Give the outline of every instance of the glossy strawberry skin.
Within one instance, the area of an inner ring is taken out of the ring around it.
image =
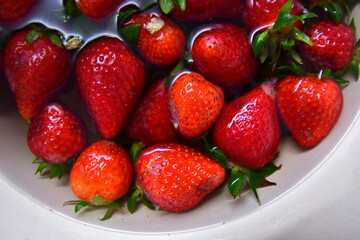
[[[232,19],[236,17],[240,16],[241,10],[241,1],[237,0],[224,0],[220,2],[215,0],[186,0],[186,7],[184,12],[174,3],[174,7],[171,11],[170,14],[179,20],[187,22],[201,22],[210,21],[216,19]]]
[[[277,88],[277,106],[280,116],[297,142],[302,146],[309,147],[314,146],[322,140],[329,132],[332,129],[340,115],[342,109],[343,101],[342,91],[336,83],[329,78],[321,79],[311,76],[288,76],[278,83]]]
[[[71,65],[71,53],[63,47],[61,48],[52,43],[48,37],[42,35],[32,43],[26,42],[26,35],[31,31],[28,29],[24,29],[15,33],[10,39],[5,47],[4,54],[4,69],[5,75],[16,101],[20,115],[24,118],[28,120],[32,118],[47,104],[54,98],[65,81],[70,71]]]
[[[94,197],[99,196],[104,203],[114,201],[126,194],[131,185],[133,174],[133,167],[128,153],[121,147],[114,142],[104,140],[100,140],[92,144],[83,151],[78,158],[72,168],[70,174],[70,187],[75,195],[82,200],[90,203],[93,202]]]
[[[125,45],[122,41],[116,38],[108,37],[104,37],[87,44],[77,57],[75,64],[75,73],[77,81],[77,85],[82,99],[100,134],[103,138],[108,139],[115,137],[122,128],[126,119],[136,102],[142,91],[145,79],[145,71],[142,63]]]
[[[346,24],[342,22],[338,23],[328,20],[320,21],[313,24],[304,31],[310,38],[313,42],[315,46],[300,43],[299,49],[300,47],[299,53],[306,65],[312,70],[331,69],[329,70],[335,71],[343,67],[352,59],[355,48],[355,35],[352,29]]]
[[[213,135],[214,142],[224,153],[232,161],[240,165],[252,168],[258,168],[263,166],[270,162],[276,153],[279,144],[280,134],[279,125],[275,102],[275,92],[272,83],[265,83],[242,96],[236,99],[227,105],[222,115],[214,128]]]
[[[241,86],[247,84],[256,75],[258,62],[253,53],[252,48],[245,31],[241,28],[232,24],[223,23],[225,24],[213,24],[209,26],[210,28],[200,33],[195,39],[190,50],[194,63],[194,68],[208,80],[222,86]]]
[[[69,158],[77,156],[83,150],[87,144],[87,134],[82,120],[73,112],[69,108],[57,103],[53,103],[48,105],[38,114],[34,117],[29,127],[27,138],[29,148],[37,157],[45,161],[55,164],[61,163],[67,161]]]
[[[135,169],[137,178],[137,182],[139,186],[150,200],[161,209],[172,212],[178,212],[186,210],[196,205],[208,194],[219,186],[225,180],[225,170],[218,163],[204,155],[186,146],[177,143],[165,142],[150,146],[141,153],[135,165]]]
[[[0,0],[0,20],[8,21],[13,20],[15,20],[26,14],[30,9],[37,1],[38,0],[11,0],[13,1],[5,0]]]
[[[242,16],[243,23],[245,28],[247,32],[252,34],[255,32],[261,31],[272,28],[272,27],[277,19],[280,8],[289,0],[253,0],[251,1],[243,1]],[[303,13],[303,8],[298,0],[293,0],[293,3],[291,13],[293,15],[299,15]]]
[[[106,0],[108,1],[100,0],[77,0],[76,3],[77,8],[86,16],[90,18],[97,19],[107,17],[117,9],[123,1],[124,0]]]
[[[189,73],[184,73],[175,79],[169,89],[169,105],[171,117],[173,123],[180,134],[185,137],[190,138],[198,137],[212,127],[222,112],[224,104],[224,94],[221,88],[211,83],[199,74],[195,72],[191,72]]]
[[[148,145],[163,141],[174,141],[178,139],[178,134],[171,121],[169,108],[168,107],[168,89],[165,88],[166,79],[162,79],[150,87],[143,97],[139,100],[130,115],[124,128],[125,134],[134,140],[138,140]]]
[[[160,15],[153,14],[147,13],[142,13],[134,16],[124,24],[125,27],[131,25],[140,23],[139,35],[137,43],[137,47],[144,58],[149,62],[157,66],[167,66],[177,61],[183,53],[186,42],[185,36],[183,32],[179,26],[173,21],[164,14]],[[152,34],[151,30],[154,29],[152,26],[157,24],[162,21],[164,25],[160,29],[156,29]]]

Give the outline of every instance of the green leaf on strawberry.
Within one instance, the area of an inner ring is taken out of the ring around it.
[[[137,203],[140,197],[140,199],[141,203],[145,205],[147,207],[152,210],[155,210],[156,208],[146,196],[139,187],[136,187],[134,191],[128,200],[127,204],[127,208],[130,213],[133,213],[135,210]]]
[[[160,9],[166,14],[167,14],[172,10],[174,6],[173,5],[173,0],[159,0]]]
[[[313,44],[310,38],[296,27],[295,28],[295,23],[299,21],[304,24],[307,19],[317,17],[316,13],[306,13],[299,15],[291,15],[292,4],[292,0],[288,0],[282,7],[279,12],[278,17],[274,24],[272,28],[260,33],[256,34],[253,40],[253,51],[255,55],[260,58],[260,62],[263,63],[269,58],[271,59],[270,65],[273,65],[274,69],[277,64],[280,56],[283,51],[289,52],[290,54],[297,63],[302,63],[300,56],[295,52],[294,48],[295,44],[295,39],[306,43],[310,45],[314,45]]]
[[[339,4],[334,2],[335,3],[323,3],[319,4],[319,6],[324,8],[328,14],[331,19],[336,22],[340,22],[343,18],[343,11]]]
[[[26,36],[26,40],[28,43],[32,43],[37,40],[40,36],[41,34],[40,32],[36,30],[33,30],[29,32]]]
[[[59,179],[62,177],[66,170],[66,166],[65,163],[53,164],[46,161],[44,161],[38,158],[37,158],[32,162],[35,163],[39,163],[39,165],[35,172],[35,176],[38,173],[42,176],[45,169],[49,168],[49,178],[51,179],[55,177],[56,177]]]
[[[128,42],[134,45],[136,45],[138,40],[140,27],[141,27],[141,23],[136,24],[130,25],[120,29],[119,32],[125,39]]]
[[[32,23],[27,26],[32,29],[26,36],[26,40],[28,43],[32,43],[38,39],[42,34],[48,37],[52,43],[61,48],[63,47],[62,39],[64,36],[65,35],[61,32],[55,29],[51,29],[46,27],[45,25],[38,23]]]
[[[76,17],[82,15],[81,11],[77,8],[75,0],[63,0],[64,12],[64,21],[67,22],[72,17]]]
[[[140,154],[144,149],[145,148],[145,144],[142,142],[137,142],[133,143],[130,149],[130,156],[133,162],[134,163],[135,163]]]
[[[251,189],[259,204],[261,204],[258,194],[256,189],[262,187],[276,185],[276,184],[268,181],[265,179],[274,173],[281,168],[281,164],[279,167],[275,165],[271,162],[260,168],[250,168],[242,166],[237,165],[229,162],[225,155],[221,150],[221,149],[215,146],[204,136],[202,137],[207,155],[213,159],[218,162],[226,169],[230,169],[230,174],[227,187],[230,194],[235,198],[240,195],[244,185],[245,180]],[[274,156],[273,160],[278,157],[279,153]]]
[[[174,0],[175,4],[183,11],[185,11],[186,7],[186,0]]]
[[[138,40],[141,23],[139,23],[131,25],[125,27],[123,26],[128,17],[129,17],[135,13],[145,11],[155,6],[156,4],[157,3],[152,3],[142,9],[138,9],[137,6],[133,6],[127,7],[127,5],[125,9],[120,9],[120,10],[117,15],[117,25],[119,34],[127,41],[131,44],[136,45]]]
[[[253,51],[256,57],[257,56],[258,56],[263,49],[264,49],[266,42],[268,36],[269,30],[267,30],[261,33],[256,35],[253,42]]]
[[[233,167],[231,170],[231,171],[228,182],[228,189],[231,195],[234,196],[235,199],[237,195],[238,196],[239,196],[244,184],[244,173],[237,167]]]
[[[95,196],[92,201],[91,203],[85,201],[79,200],[74,200],[68,201],[63,204],[63,206],[71,205],[75,205],[74,210],[75,214],[86,207],[107,207],[107,210],[104,215],[100,220],[101,221],[107,220],[112,216],[113,212],[117,209],[121,210],[123,208],[119,200],[111,202],[105,203],[103,201],[100,196]]]
[[[167,77],[165,83],[165,88],[168,88],[170,86],[173,81],[177,76],[183,69],[184,65],[183,61],[179,61],[179,62],[172,70]]]
[[[119,27],[122,27],[125,22],[125,21],[128,17],[134,13],[139,11],[138,9],[134,8],[127,8],[129,9],[121,10],[120,10],[117,16],[117,23]]]

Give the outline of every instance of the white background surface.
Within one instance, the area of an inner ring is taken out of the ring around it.
[[[360,208],[359,204],[360,196],[359,186],[360,178],[360,123],[359,118],[349,134],[329,159],[308,178],[294,189],[280,199],[251,215],[233,222],[224,223],[223,225],[203,230],[195,231],[189,233],[162,235],[137,235],[125,233],[114,232],[83,225],[58,215],[46,209],[24,196],[0,178],[0,240],[21,239],[27,240],[60,239],[85,239],[89,240],[108,239],[343,239],[359,239],[360,233]]]

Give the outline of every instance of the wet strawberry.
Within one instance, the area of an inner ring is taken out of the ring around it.
[[[321,79],[311,76],[288,76],[278,83],[276,88],[277,92],[277,105],[280,115],[294,138],[302,146],[313,146],[320,142],[329,132],[332,129],[340,115],[342,109],[343,99],[341,90],[335,82],[329,78]]]
[[[137,41],[135,43],[141,54],[147,61],[157,66],[167,66],[177,61],[183,53],[186,41],[184,33],[178,25],[164,14],[160,15],[145,13],[141,13],[133,16],[124,24],[124,27],[134,26],[136,24],[140,24],[139,29],[139,33]]]
[[[92,18],[97,19],[106,17],[117,10],[117,9],[123,1],[124,0],[106,0],[108,1],[100,0],[77,0],[76,3],[77,8],[85,15],[90,18]]]
[[[277,151],[279,143],[280,135],[279,124],[276,110],[275,99],[275,91],[272,82],[267,82],[236,99],[227,105],[223,113],[214,128],[213,135],[214,142],[223,151],[226,156],[234,162],[240,165],[252,168],[258,168],[263,166],[272,160]]]
[[[78,87],[81,97],[101,136],[106,139],[113,138],[121,130],[126,119],[136,102],[141,93],[145,79],[145,71],[142,63],[126,46],[122,41],[116,38],[108,37],[104,37],[91,42],[83,48],[77,57],[75,64],[75,72]]]
[[[83,122],[76,114],[66,107],[57,103],[53,103],[48,105],[38,114],[34,117],[29,127],[27,138],[28,145],[31,151],[39,158],[50,163],[57,164],[67,161],[69,158],[77,156],[85,147],[87,143],[87,134]]]
[[[235,25],[224,23],[226,24],[212,24],[197,36],[192,44],[190,52],[193,58],[195,69],[202,74],[207,79],[219,85],[226,86],[240,86],[248,83],[256,75],[257,67],[257,61],[253,53],[251,45],[245,32],[243,29]]]
[[[254,34],[254,32],[261,31],[272,28],[274,24],[278,17],[279,11],[288,0],[253,0],[251,1],[243,1],[242,18],[244,26],[248,33]],[[297,0],[293,0],[292,2],[291,15],[299,15],[303,12],[303,8]]]
[[[216,121],[222,112],[224,104],[224,95],[221,88],[211,83],[199,74],[194,72],[189,73],[184,73],[175,79],[169,90],[169,105],[173,124],[180,134],[188,138],[198,137],[208,130]]]
[[[10,85],[15,98],[20,115],[25,119],[29,120],[33,117],[47,104],[57,95],[59,89],[63,84],[67,77],[71,67],[71,53],[62,46],[61,42],[57,45],[47,35],[32,29],[24,29],[17,32],[10,38],[5,47],[4,52],[4,70],[6,78]]]
[[[11,0],[13,1],[5,0],[0,0],[0,20],[5,20],[5,21],[18,19],[19,18],[27,13],[30,9],[37,1],[38,0]]]
[[[104,140],[102,140],[92,144],[83,151],[77,159],[70,172],[70,186],[73,192],[77,197],[86,202],[96,204],[100,201],[96,198],[101,198],[101,203],[106,203],[114,201],[126,194],[132,182],[133,168],[130,158],[126,151],[116,143]]]
[[[130,115],[124,128],[124,130],[127,136],[134,140],[139,140],[148,145],[162,141],[172,141],[177,140],[178,134],[171,121],[170,116],[170,112],[168,106],[168,91],[165,87],[165,83],[166,79],[164,79],[151,86],[144,96],[139,100]]]
[[[186,0],[186,4],[180,7],[174,3],[170,14],[179,20],[189,22],[203,22],[221,18],[224,19],[231,19],[239,16],[241,11],[241,1],[235,0],[224,0],[220,2],[215,0]],[[163,11],[167,12],[167,10],[162,7]],[[160,6],[162,6],[161,1],[160,2]],[[176,2],[182,2],[181,0]]]
[[[138,185],[150,200],[161,209],[172,212],[177,212],[186,210],[196,205],[208,194],[219,186],[225,179],[225,171],[221,165],[204,155],[186,146],[176,143],[165,142],[153,145],[144,150],[140,155],[135,165],[136,176]]]
[[[313,24],[304,31],[311,39],[315,45],[311,46],[300,42],[299,50],[299,54],[309,69],[317,71],[323,69],[328,69],[335,71],[345,66],[353,58],[355,47],[355,34],[351,27],[343,22],[338,23],[328,20],[320,21]]]

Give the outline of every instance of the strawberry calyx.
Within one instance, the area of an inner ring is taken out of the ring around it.
[[[136,183],[134,183],[132,192],[127,202],[127,208],[130,213],[134,212],[138,201],[140,198],[141,203],[148,207],[149,209],[153,210],[157,209],[156,208],[152,202],[148,199],[139,186],[138,187]],[[136,142],[132,144],[132,145],[129,152],[134,165],[142,151],[145,149],[145,144],[141,142]]]
[[[73,200],[67,201],[62,205],[64,206],[71,205],[75,205],[74,210],[75,214],[86,207],[96,207],[94,208],[103,207],[107,207],[107,210],[104,215],[100,220],[102,221],[107,220],[112,216],[113,212],[117,209],[122,210],[122,205],[120,201],[121,200],[118,200],[110,202],[103,202],[102,198],[100,196],[96,196],[92,199],[92,203],[80,200]]]
[[[250,168],[242,166],[237,165],[229,161],[221,149],[213,144],[203,135],[202,137],[205,147],[206,152],[208,156],[216,161],[220,164],[226,169],[230,171],[230,174],[228,178],[228,183],[227,185],[229,193],[235,198],[240,195],[246,184],[248,184],[254,195],[260,206],[261,202],[257,192],[257,188],[269,186],[276,185],[276,183],[268,181],[266,178],[273,174],[277,171],[280,170],[281,166],[277,166],[270,162],[264,166],[260,168]],[[274,157],[272,161],[278,157],[280,153],[277,153]]]
[[[186,7],[186,0],[159,0],[160,9],[166,14],[168,14],[174,7],[174,2],[177,7],[178,7],[183,11],[185,11]]]
[[[50,170],[49,171],[49,178],[51,179],[55,177],[57,177],[59,180],[62,177],[66,170],[66,163],[64,162],[58,164],[54,164],[46,161],[39,158],[36,158],[33,162],[33,164],[38,164],[38,168],[36,169],[35,174],[35,176],[38,172],[40,176],[43,176],[44,173],[42,172],[46,169]],[[67,162],[72,162],[76,159],[74,157]]]
[[[117,15],[117,26],[119,34],[129,43],[133,45],[136,45],[137,41],[138,41],[140,28],[142,24],[140,23],[133,24],[124,27],[125,20],[135,13],[143,12],[155,6],[158,3],[152,3],[142,9],[140,9],[136,6],[134,5],[126,6],[120,9]],[[151,25],[150,23],[150,28],[152,28]],[[160,28],[156,28],[158,29],[157,32]]]
[[[329,18],[336,22],[340,22],[343,19],[344,15],[344,11],[346,11],[346,16],[350,16],[350,11],[348,5],[345,1],[341,0],[337,1],[321,0],[317,1],[313,1],[307,4],[305,4],[308,8],[310,11],[315,12],[321,11],[326,14]]]
[[[295,40],[304,41],[306,44],[313,45],[313,43],[309,37],[295,26],[295,23],[299,21],[304,24],[307,19],[317,17],[316,13],[308,12],[304,13],[300,15],[291,15],[292,4],[292,0],[288,0],[282,7],[279,12],[278,17],[274,24],[271,28],[259,33],[255,33],[252,43],[254,55],[259,58],[261,63],[263,63],[270,57],[271,60],[269,64],[275,68],[279,60],[280,54],[284,51],[289,52],[293,59],[299,63],[303,63],[299,55],[294,49],[295,44]]]
[[[78,8],[76,4],[76,0],[63,0],[64,14],[64,21],[67,22],[73,17],[77,17],[82,15],[82,13]]]
[[[27,35],[26,36],[26,40],[28,43],[32,43],[36,41],[41,35],[44,35],[48,37],[52,43],[56,45],[57,47],[64,48],[64,46],[67,50],[71,50],[79,48],[83,43],[83,40],[81,36],[75,36],[71,35],[67,36],[63,33],[58,30],[49,28],[42,24],[37,22],[35,23],[31,23],[27,26],[31,29]]]
[[[134,212],[137,205],[139,198],[142,204],[143,204],[151,210],[156,210],[156,206],[151,202],[143,192],[140,187],[136,186],[135,187],[127,203],[127,208],[130,213],[132,213]]]

